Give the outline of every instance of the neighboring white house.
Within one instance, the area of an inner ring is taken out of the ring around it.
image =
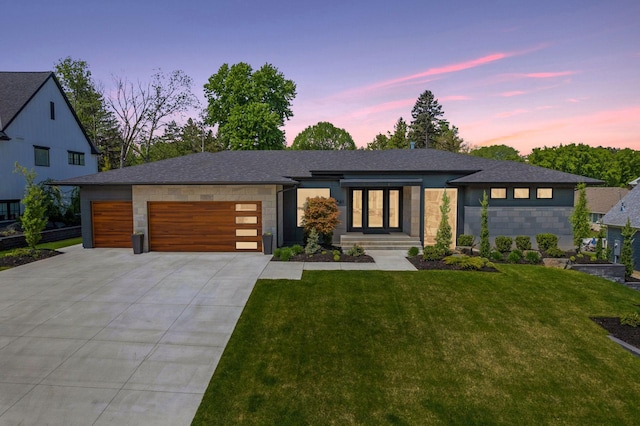
[[[20,201],[24,194],[25,181],[23,176],[14,172],[16,162],[28,169],[34,169],[37,174],[36,182],[50,179],[59,180],[98,172],[98,151],[86,134],[53,72],[0,72],[0,222],[15,219],[20,213]]]

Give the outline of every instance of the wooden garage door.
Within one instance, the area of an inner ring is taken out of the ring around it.
[[[260,202],[252,201],[241,202],[148,202],[149,232],[149,246],[151,251],[262,251],[261,237],[262,211]]]
[[[132,248],[131,235],[133,231],[133,210],[131,201],[92,201],[91,208],[93,231],[93,239],[94,247],[109,247]]]

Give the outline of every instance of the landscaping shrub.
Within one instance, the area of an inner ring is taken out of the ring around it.
[[[25,207],[20,220],[24,236],[28,246],[31,250],[35,250],[37,245],[41,238],[41,233],[45,228],[47,221],[45,214],[47,207],[47,201],[44,192],[40,185],[33,183],[37,175],[33,169],[29,170],[25,167],[20,166],[16,161],[14,173],[19,173],[24,176],[26,183],[24,195],[22,203]]]
[[[457,244],[458,246],[471,247],[475,246],[475,238],[473,235],[467,234],[461,234],[458,238]]]
[[[359,245],[355,244],[354,244],[352,248],[351,248],[347,251],[347,255],[352,256],[358,257],[364,255],[365,251],[363,247]]]
[[[632,248],[633,238],[636,232],[636,230],[631,227],[630,222],[629,216],[625,225],[622,229],[621,234],[623,238],[622,246],[621,250],[620,263],[625,265],[625,275],[628,277],[632,275],[634,270],[634,263],[632,253]]]
[[[482,270],[485,266],[492,267],[494,266],[486,258],[475,256],[459,255],[454,256],[449,256],[444,258],[445,263],[448,265],[456,265],[466,270]]]
[[[556,247],[552,247],[545,251],[546,255],[553,258],[560,258],[565,256],[565,252],[562,250]]]
[[[493,251],[492,250],[490,255],[492,259],[496,261],[503,261],[504,259],[504,255],[500,252],[496,250]]]
[[[274,257],[279,259],[281,255],[282,251],[282,248],[277,248],[273,251],[273,255]]]
[[[506,253],[511,251],[513,240],[511,237],[505,236],[496,236],[495,241],[495,243],[496,249],[502,253]]]
[[[536,251],[526,251],[525,254],[525,260],[529,263],[533,264],[537,264],[541,262],[541,258],[540,254]]]
[[[488,205],[489,207],[488,196],[485,190],[483,193],[483,198],[480,203],[482,208],[481,209],[481,229],[480,240],[480,256],[487,258],[491,253],[489,237],[488,218]]]
[[[582,248],[582,241],[590,236],[591,231],[590,227],[589,212],[587,204],[586,189],[585,183],[580,183],[577,185],[578,199],[575,204],[573,212],[569,219],[572,226],[574,247],[576,247],[576,251],[580,252]]]
[[[289,261],[293,255],[291,249],[287,247],[283,248],[282,248],[280,252],[279,259],[282,261]]]
[[[411,247],[408,251],[408,256],[412,257],[418,255],[419,253],[419,248],[417,247]]]
[[[442,203],[440,207],[441,216],[441,220],[435,237],[436,243],[435,245],[448,252],[450,251],[452,243],[452,230],[448,220],[448,216],[450,211],[450,201],[445,189],[442,196]]]
[[[511,251],[507,257],[507,261],[510,263],[518,263],[522,260],[523,256],[523,254],[520,250],[516,249],[512,251]]]
[[[620,324],[624,325],[628,325],[633,327],[637,327],[640,326],[640,314],[636,313],[632,313],[630,314],[624,314],[620,319]]]
[[[541,233],[536,235],[536,241],[538,246],[538,250],[547,252],[551,248],[557,248],[558,241],[558,237],[554,234],[548,233]]]
[[[305,247],[305,254],[312,255],[319,252],[321,250],[321,246],[319,244],[319,235],[315,228],[312,228],[309,233],[307,239],[307,243]]]
[[[431,261],[442,260],[448,254],[442,248],[434,246],[425,246],[423,250],[423,260],[427,261]]]
[[[532,246],[531,244],[531,240],[529,236],[521,235],[517,236],[516,236],[515,240],[516,248],[522,251],[529,250],[531,250]]]
[[[304,214],[302,219],[302,223],[305,231],[310,233],[313,228],[322,238],[326,245],[331,245],[334,230],[339,222],[338,220],[339,212],[336,200],[333,198],[318,197],[308,198],[304,205]]]
[[[595,255],[597,259],[604,260],[608,259],[607,255],[607,251],[604,247],[603,242],[606,237],[606,233],[605,229],[602,225],[598,233],[597,238],[595,250]]]
[[[301,245],[297,244],[295,246],[294,244],[291,248],[292,253],[294,256],[297,255],[304,253],[304,249]]]

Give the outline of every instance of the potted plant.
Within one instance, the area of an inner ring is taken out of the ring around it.
[[[134,254],[140,254],[143,252],[144,240],[144,233],[143,233],[139,231],[135,231],[131,236],[132,245]]]
[[[263,252],[266,256],[272,254],[272,250],[273,236],[271,232],[265,232],[262,236],[262,240]]]

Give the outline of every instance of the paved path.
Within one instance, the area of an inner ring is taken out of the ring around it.
[[[0,272],[0,425],[190,425],[222,353],[257,279],[271,258],[261,254],[149,253],[134,255],[128,249],[99,249],[85,250],[76,246],[63,255]]]
[[[398,250],[371,250],[366,253],[372,257],[376,263],[327,262],[270,262],[259,277],[262,279],[282,279],[301,280],[303,270],[374,270],[397,271],[415,271],[416,269],[406,258],[406,252]]]

